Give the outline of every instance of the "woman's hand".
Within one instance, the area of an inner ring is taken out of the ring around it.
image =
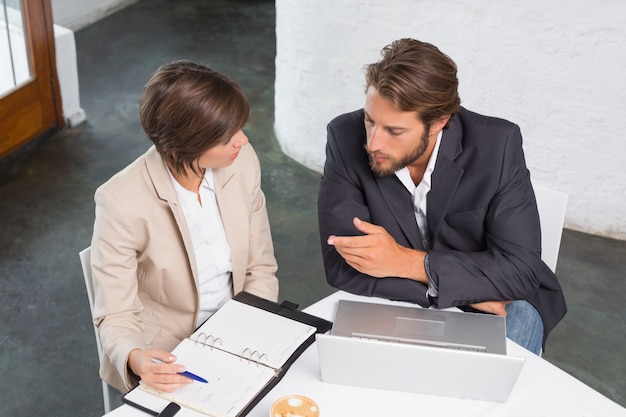
[[[185,366],[178,364],[174,364],[177,358],[168,352],[157,349],[135,349],[130,352],[128,360],[128,366],[133,373],[140,377],[141,380],[149,386],[155,389],[166,392],[172,392],[181,387],[193,382],[193,380],[178,373],[186,371]]]

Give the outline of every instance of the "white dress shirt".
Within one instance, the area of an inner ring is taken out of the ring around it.
[[[394,173],[411,194],[413,198],[414,213],[421,237],[424,248],[427,252],[430,248],[430,239],[427,221],[427,195],[431,188],[431,180],[433,171],[434,171],[443,132],[444,131],[440,131],[437,136],[436,142],[424,173],[420,183],[416,186],[412,179],[408,168],[404,167]],[[429,275],[429,288],[427,294],[432,297],[436,297],[438,293],[438,289],[430,279],[430,275],[428,269],[428,265],[426,265],[427,274]]]
[[[414,211],[416,218],[417,224],[420,230],[425,251],[429,249],[429,237],[426,218],[427,210],[427,195],[431,188],[431,180],[439,150],[442,136],[442,130],[437,136],[436,142],[421,181],[416,187],[410,175],[409,169],[405,167],[395,172],[395,174],[406,188],[412,194],[413,198]]]

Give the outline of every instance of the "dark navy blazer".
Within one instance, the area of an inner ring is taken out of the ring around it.
[[[450,126],[444,131],[427,199],[427,218],[432,248],[424,248],[414,214],[412,196],[395,175],[380,177],[371,172],[365,147],[366,139],[362,110],[339,116],[329,123],[325,165],[318,198],[318,211],[321,245],[327,280],[331,285],[352,293],[414,302],[427,307],[426,285],[409,279],[391,277],[380,279],[360,273],[347,264],[334,248],[325,243],[329,235],[359,235],[351,220],[356,217],[383,227],[403,246],[428,251],[431,276],[438,284],[437,307],[464,306],[482,301],[527,299],[539,310],[544,322],[545,337],[567,312],[561,288],[553,272],[541,259],[541,241],[539,219],[536,202],[522,148],[522,137],[518,126],[505,120],[479,115],[463,108],[450,120]]]

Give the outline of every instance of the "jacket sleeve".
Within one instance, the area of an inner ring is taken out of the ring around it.
[[[91,257],[95,299],[94,306],[94,323],[98,328],[104,352],[123,380],[126,389],[132,388],[138,381],[136,377],[128,371],[127,362],[129,352],[136,347],[147,348],[143,335],[142,323],[137,317],[143,307],[138,295],[136,243],[137,232],[125,221],[126,217],[122,204],[105,189],[101,188],[95,193],[96,217],[91,247]]]

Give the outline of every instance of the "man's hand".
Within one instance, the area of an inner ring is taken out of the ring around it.
[[[512,301],[487,301],[483,302],[474,304],[470,304],[470,306],[477,310],[497,315],[502,316],[506,316],[507,314],[505,307]]]
[[[333,245],[338,252],[348,264],[360,272],[377,278],[392,277],[401,277],[416,280],[427,284],[428,280],[425,269],[424,262],[425,252],[407,248],[400,245],[394,239],[384,228],[361,220],[355,217],[352,221],[358,230],[365,234],[364,236],[330,236],[327,241],[328,245]]]
[[[193,380],[184,376],[178,374],[185,371],[185,366],[178,364],[174,364],[176,357],[170,353],[156,349],[133,349],[129,355],[128,360],[128,365],[131,371],[141,378],[143,382],[155,389],[166,392],[172,392],[181,387],[188,384],[193,383]],[[155,363],[154,359],[163,363]]]

